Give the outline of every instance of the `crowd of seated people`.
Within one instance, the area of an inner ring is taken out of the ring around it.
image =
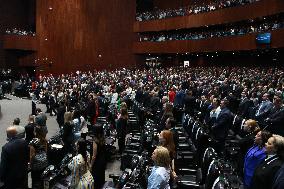
[[[10,35],[15,35],[30,36],[34,36],[36,35],[35,32],[31,31],[24,30],[22,29],[15,28],[11,29],[6,29],[5,34]]]
[[[264,32],[270,31],[283,28],[284,24],[283,20],[276,20],[278,21],[261,23],[251,24],[246,24],[242,26],[227,26],[221,27],[224,29],[206,29],[200,32],[200,31],[187,32],[182,30],[183,31],[177,31],[161,32],[150,34],[145,34],[141,36],[140,37],[139,41],[146,41],[159,42],[175,40],[195,40],[211,38],[216,37],[222,37],[239,35],[243,35],[251,33]]]
[[[93,151],[91,157],[86,150],[85,138],[86,134],[86,121],[94,126],[98,117],[102,113],[105,106],[105,100],[107,100],[123,113],[124,108],[123,101],[130,108],[130,101],[136,101],[142,104],[152,115],[157,116],[161,131],[160,138],[160,143],[164,148],[160,147],[155,150],[152,157],[157,166],[149,178],[148,189],[160,184],[167,186],[171,175],[176,178],[174,170],[175,143],[173,134],[164,129],[170,129],[174,119],[173,107],[183,108],[185,114],[194,115],[199,110],[200,120],[211,128],[212,136],[216,142],[216,150],[221,153],[224,147],[223,139],[227,136],[229,127],[232,123],[235,114],[245,119],[250,119],[255,121],[247,121],[250,142],[244,151],[248,150],[247,155],[243,154],[246,159],[245,165],[245,180],[249,187],[256,188],[263,187],[268,188],[277,182],[281,183],[282,179],[276,179],[283,171],[277,172],[283,164],[284,138],[284,131],[283,127],[284,117],[283,101],[284,97],[284,70],[274,67],[190,67],[170,67],[172,68],[129,70],[125,69],[110,71],[81,72],[69,74],[41,76],[33,81],[29,78],[21,80],[31,84],[36,98],[46,104],[47,113],[55,113],[58,124],[63,131],[62,141],[66,152],[77,151],[70,166],[73,176],[72,184],[75,188],[80,186],[90,188],[98,183],[103,184],[104,179],[105,159],[102,154],[104,150],[103,136],[97,135],[93,141]],[[31,154],[28,149],[28,145],[24,143],[22,127],[20,130],[17,119],[12,127],[7,128],[8,143],[3,147],[1,158],[0,177],[9,188],[16,188],[15,184],[26,185],[26,177],[27,165],[29,161],[33,164],[35,160],[44,162],[51,157],[46,157],[46,141],[45,137],[47,132],[46,115],[38,109],[35,112],[35,120],[31,115],[26,129],[26,140],[33,140],[30,144]],[[40,186],[43,184],[37,176],[42,172],[46,164],[35,165],[32,171],[33,184]],[[258,163],[254,162],[253,167],[246,167],[251,165],[251,155],[260,154]],[[266,183],[262,183],[262,176],[270,175]],[[19,177],[14,177],[15,166],[19,166],[17,170]],[[264,129],[272,134],[256,133]],[[22,156],[21,161],[14,158],[8,159],[12,157]],[[41,154],[41,159],[35,159],[37,154]],[[163,174],[165,179],[155,179]],[[13,151],[16,145],[21,150]],[[100,171],[93,167],[100,165]],[[250,147],[255,136],[254,146]],[[31,132],[31,127],[34,127],[35,133]],[[123,144],[120,144],[121,150],[123,150]],[[19,175],[22,169],[24,175]],[[17,164],[10,163],[17,160]],[[248,137],[246,133],[242,138]],[[123,143],[125,139],[119,141]],[[260,171],[265,168],[265,172]],[[16,178],[20,182],[15,182]],[[95,174],[104,174],[99,176]],[[158,181],[162,183],[154,183]]]
[[[197,5],[190,6],[186,7],[181,7],[177,9],[158,10],[151,12],[147,12],[137,13],[136,18],[137,21],[151,20],[156,19],[161,19],[180,16],[185,16],[206,12],[214,11],[220,9],[238,6],[244,5],[252,3],[259,1],[260,0],[222,0],[220,1],[216,1],[209,4]]]

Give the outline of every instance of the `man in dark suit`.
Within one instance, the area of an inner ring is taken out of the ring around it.
[[[62,127],[64,124],[64,115],[66,111],[66,107],[63,101],[60,101],[59,106],[57,110],[57,117],[56,119],[59,126],[60,127]]]
[[[270,111],[270,112],[266,121],[268,125],[267,130],[269,130],[271,133],[276,134],[283,136],[284,136],[284,128],[283,124],[284,122],[284,109],[281,97],[276,95],[275,94],[273,101],[274,106],[273,107]]]
[[[260,123],[264,123],[263,122],[267,117],[269,113],[269,112],[273,106],[273,103],[269,100],[269,96],[271,96],[267,93],[265,93],[262,98],[262,101],[259,107],[256,112],[255,116],[256,120],[260,122]]]
[[[241,94],[241,100],[238,108],[238,112],[237,114],[243,118],[248,119],[249,117],[249,108],[253,106],[253,102],[249,99],[247,98],[247,94],[244,90]]]
[[[223,152],[225,144],[225,138],[227,137],[229,129],[231,128],[232,124],[233,116],[231,112],[227,107],[227,106],[229,102],[225,97],[221,102],[220,106],[221,110],[215,121],[214,125],[212,127],[212,136],[215,142],[215,149],[220,155]]]
[[[190,114],[188,115],[194,116],[194,111],[196,107],[196,100],[194,96],[193,95],[192,91],[188,90],[187,92],[186,90],[186,93],[184,97],[184,106],[185,114]]]
[[[207,96],[203,95],[201,96],[201,100],[197,102],[198,106],[198,110],[200,111],[200,116],[199,114],[200,120],[204,121],[202,120],[204,120],[209,106],[210,106],[210,101],[205,97]]]
[[[0,168],[0,178],[2,182],[3,180],[5,187],[3,188],[8,189],[20,189],[27,188],[28,169],[29,153],[29,149],[28,145],[24,139],[21,139],[16,137],[17,133],[16,127],[15,126],[11,126],[6,129],[8,139],[9,141],[2,148]]]

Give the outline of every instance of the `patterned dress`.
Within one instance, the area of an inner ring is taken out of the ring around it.
[[[69,163],[68,167],[71,171],[71,177],[72,175],[71,184],[71,188],[74,189],[94,189],[94,180],[91,173],[90,174],[88,163],[87,164],[86,163],[82,155],[80,154],[76,155],[78,156],[73,157],[72,161]],[[88,157],[88,161],[89,161],[89,155]]]

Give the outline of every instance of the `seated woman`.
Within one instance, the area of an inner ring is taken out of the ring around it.
[[[252,181],[251,189],[271,189],[274,181],[274,178],[277,172],[281,167],[283,165],[284,159],[284,137],[283,137],[279,135],[272,135],[274,136],[270,137],[265,145],[266,153],[267,153],[267,157],[255,170]]]
[[[93,189],[94,187],[94,180],[89,170],[90,166],[90,156],[87,152],[87,145],[85,140],[81,138],[81,139],[78,140],[77,145],[77,154],[72,160],[69,164],[68,167],[70,169],[72,178],[71,181],[71,188],[74,189],[83,189],[81,188],[88,189]]]
[[[155,166],[154,166],[150,175],[148,178],[148,184],[147,189],[170,189],[169,181],[170,177],[170,161],[171,163],[169,152],[166,147],[158,146],[154,151],[152,154],[152,159],[154,162]]]
[[[245,157],[244,164],[244,184],[245,188],[250,188],[253,175],[254,172],[256,167],[265,159],[266,155],[264,146],[267,141],[272,135],[272,134],[266,131],[259,131],[255,137],[254,144],[247,152]]]

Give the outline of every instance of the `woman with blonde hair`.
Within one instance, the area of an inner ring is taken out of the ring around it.
[[[272,135],[268,140],[265,145],[265,148],[267,156],[266,158],[255,170],[252,181],[252,185],[251,189],[265,189],[272,188],[273,182],[274,182],[274,178],[277,172],[281,167],[283,165],[284,159],[284,137],[283,137],[279,135]]]
[[[169,181],[170,179],[170,163],[171,161],[169,152],[167,148],[160,146],[158,146],[154,151],[152,154],[152,161],[153,159],[155,165],[152,170],[150,175],[148,178],[148,184],[147,189],[170,189]]]

